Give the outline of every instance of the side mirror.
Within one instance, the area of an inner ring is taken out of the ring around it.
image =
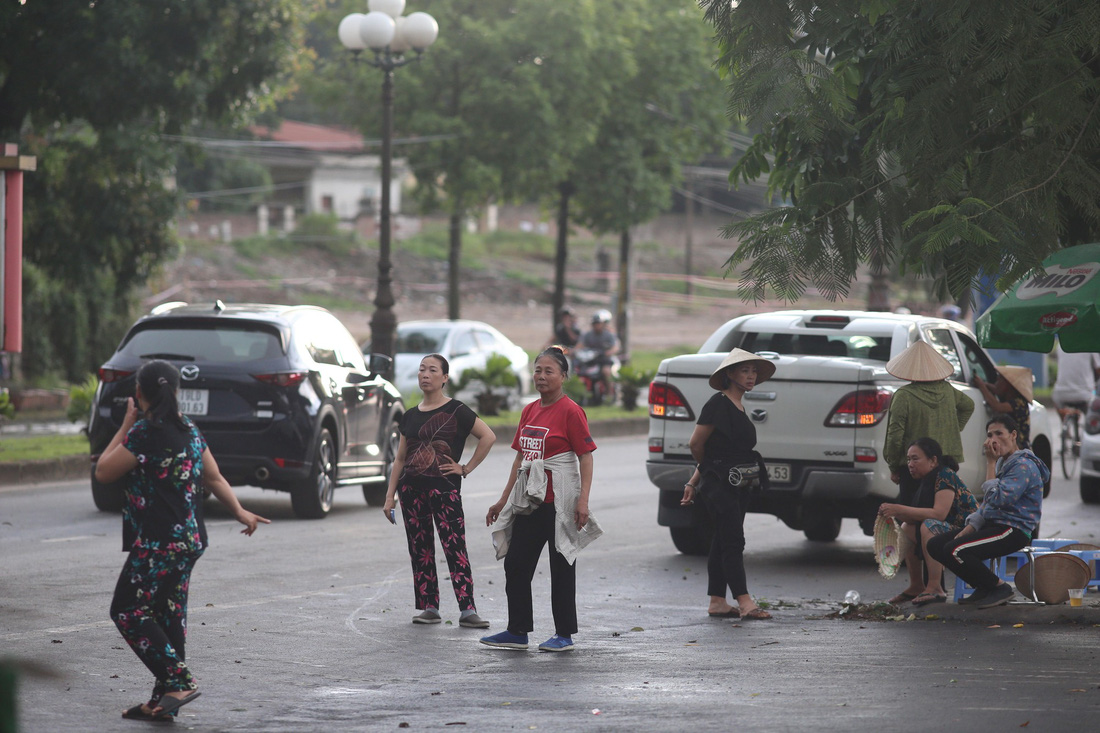
[[[369,359],[369,368],[372,375],[381,375],[385,376],[393,373],[393,360],[390,356],[382,354],[377,354],[371,353]]]

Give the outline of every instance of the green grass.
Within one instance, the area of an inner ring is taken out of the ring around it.
[[[630,365],[637,370],[655,373],[660,362],[664,359],[685,354],[692,354],[698,352],[698,346],[678,345],[655,351],[634,351],[631,355]]]
[[[12,437],[0,435],[0,463],[28,460],[53,459],[88,452],[88,440],[83,435]],[[695,349],[688,346],[676,346],[657,351],[636,351],[632,356],[631,365],[638,369],[654,372],[662,359],[686,353],[693,353]],[[638,408],[633,411],[627,411],[619,405],[612,406],[586,407],[586,412],[590,421],[646,416],[645,393],[643,388]],[[518,424],[520,411],[504,412],[497,416],[482,418],[491,426],[505,426]],[[406,409],[411,408],[421,400],[418,392],[407,400]]]
[[[87,454],[89,450],[88,438],[82,434],[73,435],[48,435],[24,437],[0,436],[0,464],[5,463],[32,460],[51,460],[74,455]]]
[[[619,418],[636,417],[647,417],[647,410],[641,403],[635,411],[628,411],[618,405],[612,406],[585,407],[584,409],[590,422]],[[508,411],[489,417],[481,416],[485,423],[491,427],[517,425],[521,414],[519,411]]]

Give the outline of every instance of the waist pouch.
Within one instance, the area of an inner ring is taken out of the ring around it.
[[[700,465],[700,470],[704,477],[711,479],[705,482],[709,489],[724,488],[759,490],[768,487],[766,470],[758,453],[753,452],[757,460],[753,462],[735,462],[719,460],[707,461]]]

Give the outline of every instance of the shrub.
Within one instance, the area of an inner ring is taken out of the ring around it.
[[[6,388],[2,388],[0,391],[0,418],[5,418],[10,419],[14,417],[15,411],[14,406],[11,402],[10,395]]]
[[[518,383],[518,379],[512,369],[511,361],[504,355],[495,353],[489,356],[483,369],[467,368],[458,380],[452,383],[451,392],[454,394],[477,382],[482,390],[476,394],[478,402],[478,412],[483,415],[494,416],[499,414],[502,401],[507,400],[506,395],[497,394],[494,389],[515,387]]]
[[[653,380],[654,372],[640,369],[627,365],[620,369],[618,379],[620,386],[621,403],[624,409],[631,411],[637,409],[637,402],[642,390]]]
[[[583,381],[577,375],[572,375],[563,383],[563,390],[569,398],[578,404],[583,404],[587,394],[587,390]]]
[[[69,394],[69,405],[67,411],[67,418],[74,423],[84,422],[86,430],[92,403],[98,382],[95,375],[90,375],[83,383],[71,386]]]

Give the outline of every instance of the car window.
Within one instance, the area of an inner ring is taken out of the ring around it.
[[[957,336],[962,345],[963,353],[971,375],[977,374],[985,381],[991,382],[996,381],[997,373],[995,366],[984,351],[969,335],[957,332]]]
[[[468,331],[464,331],[456,335],[452,352],[452,356],[458,356],[466,354],[474,353],[478,351],[478,344],[474,337],[472,332]]]
[[[478,346],[483,351],[501,353],[505,353],[505,345],[502,340],[492,333],[482,329],[475,329],[474,333]]]
[[[398,329],[395,353],[425,354],[442,352],[449,329],[445,327],[436,328]]]
[[[128,356],[147,359],[160,358],[199,362],[222,362],[235,363],[281,357],[283,353],[278,335],[271,331],[222,323],[208,327],[195,326],[187,327],[156,326],[134,331],[119,352]]]
[[[340,321],[335,316],[324,314],[318,316],[309,323],[312,344],[306,347],[316,362],[352,368],[362,372],[366,371],[362,354],[354,340]]]
[[[964,381],[960,358],[950,330],[939,328],[930,328],[925,330],[925,335],[928,342],[933,347],[952,365],[953,372],[948,379],[954,381]]]
[[[740,348],[754,352],[769,351],[784,355],[840,356],[878,360],[884,362],[889,359],[891,346],[891,337],[838,333],[834,334],[782,333],[756,332],[749,331],[743,333]]]

